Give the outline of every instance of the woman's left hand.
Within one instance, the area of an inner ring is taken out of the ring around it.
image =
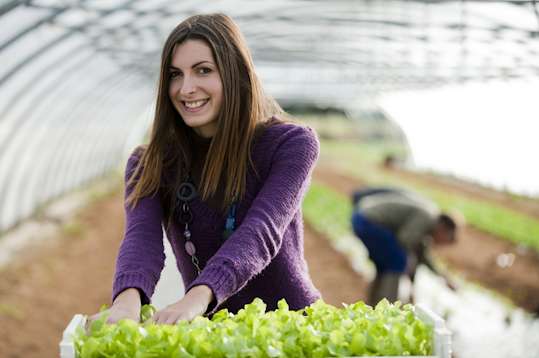
[[[184,297],[177,302],[168,306],[154,314],[152,320],[158,324],[175,324],[181,320],[186,320],[190,321],[196,317],[204,314],[213,299],[213,294],[210,288],[204,285],[194,287],[186,293]]]

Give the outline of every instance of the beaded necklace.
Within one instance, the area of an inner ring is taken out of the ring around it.
[[[191,258],[192,263],[196,270],[198,276],[201,271],[199,259],[196,255],[196,247],[191,237],[190,225],[193,220],[193,215],[189,203],[198,195],[196,189],[196,188],[189,178],[185,182],[181,183],[178,189],[176,196],[179,203],[179,209],[178,219],[183,228],[184,247],[187,253]],[[235,200],[229,208],[224,230],[222,236],[224,241],[235,231],[236,211],[237,202]]]

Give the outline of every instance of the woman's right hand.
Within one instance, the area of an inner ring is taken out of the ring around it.
[[[125,290],[118,295],[109,309],[103,311],[88,317],[86,327],[89,327],[91,323],[104,315],[108,315],[107,323],[116,323],[123,319],[130,319],[136,322],[140,322],[140,316],[141,304],[140,295],[137,289],[133,288],[130,288]]]
[[[92,322],[99,319],[104,315],[108,316],[106,323],[116,323],[123,319],[130,319],[139,322],[140,314],[140,310],[137,310],[130,307],[124,307],[117,305],[113,305],[108,309],[100,312],[89,317],[88,318],[87,322],[88,326]]]

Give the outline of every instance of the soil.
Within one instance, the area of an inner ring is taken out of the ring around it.
[[[80,234],[63,233],[59,237],[42,242],[37,246],[30,248],[22,255],[13,260],[11,265],[0,271],[0,357],[10,358],[21,357],[59,357],[59,343],[64,329],[75,313],[96,313],[102,305],[109,302],[115,258],[123,231],[123,208],[121,202],[121,195],[117,194],[109,198],[96,202],[82,211],[76,219]]]
[[[474,281],[499,293],[506,297],[515,304],[529,311],[538,313],[539,307],[539,252],[520,247],[506,240],[479,231],[466,225],[457,243],[449,247],[433,248],[433,255],[439,258],[447,264],[450,270],[455,272],[467,280]],[[348,196],[355,190],[364,185],[357,178],[353,178],[338,172],[327,166],[323,167],[319,166],[315,172],[314,178]],[[509,267],[502,267],[496,262],[501,259],[500,255],[512,256],[514,261]],[[530,205],[523,209],[519,203],[513,203],[513,209],[529,213]],[[445,189],[456,191],[459,187],[455,185]],[[476,194],[484,199],[488,197],[483,193]],[[418,180],[429,180],[434,183],[434,179],[419,178]],[[402,175],[410,176],[414,174],[401,172]],[[499,201],[508,200],[507,198],[497,197]],[[438,180],[435,185],[443,185]]]
[[[100,201],[83,210],[77,218],[80,234],[76,235],[64,234],[57,238],[46,241],[28,250],[0,272],[0,358],[59,357],[58,343],[67,324],[75,313],[91,314],[98,311],[101,305],[109,304],[115,258],[123,232],[123,216],[122,195],[116,194]],[[307,226],[305,230],[305,253],[315,285],[319,288],[326,302],[336,305],[355,302],[366,297],[367,282],[349,266],[346,258],[332,249],[327,239],[315,233]]]

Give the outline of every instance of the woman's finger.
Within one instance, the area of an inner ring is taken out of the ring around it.
[[[92,322],[98,319],[99,319],[100,313],[99,313],[88,317],[85,324],[85,329],[87,330],[90,326]]]
[[[168,314],[163,313],[159,318],[157,323],[160,324],[165,324],[168,316],[166,315]]]
[[[175,324],[179,323],[181,321],[191,321],[197,316],[193,316],[189,314],[182,314],[178,316],[174,323]]]
[[[158,324],[158,322],[161,316],[161,312],[157,312],[150,318],[150,322],[152,322],[156,324]]]
[[[161,322],[161,324],[170,324],[170,322],[172,322],[174,318],[174,314],[171,312],[168,313],[162,317]]]
[[[102,313],[100,313],[102,312],[98,313],[88,317],[86,320],[84,327],[85,331],[88,331],[91,325],[94,321],[99,319]]]
[[[170,317],[169,317],[170,315],[166,313],[162,313],[158,318],[156,322],[156,324],[167,324],[168,320],[169,322]]]
[[[165,324],[174,325],[178,319],[179,318],[175,315],[171,314],[167,319],[165,322]]]

